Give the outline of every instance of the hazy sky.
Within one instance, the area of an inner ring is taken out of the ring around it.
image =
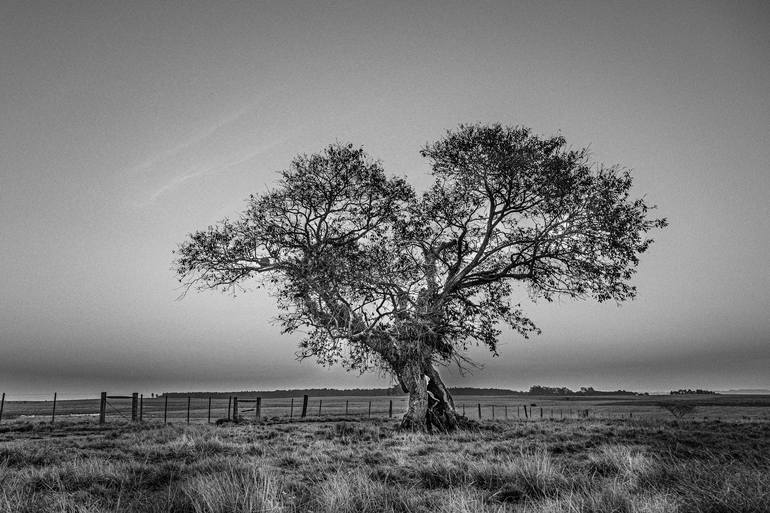
[[[333,141],[352,141],[382,160],[389,173],[405,175],[419,188],[428,184],[427,166],[417,151],[463,121],[528,125],[541,134],[562,133],[573,146],[590,145],[596,160],[633,169],[636,194],[645,195],[671,223],[644,257],[636,279],[640,298],[626,305],[562,302],[525,306],[544,333],[529,342],[506,335],[496,359],[478,349],[471,355],[486,367],[464,378],[445,370],[451,385],[526,388],[533,384],[660,390],[683,387],[770,387],[770,208],[770,3],[760,2],[270,2],[4,2],[0,6],[0,391],[15,395],[180,390],[389,385],[376,375],[360,376],[295,360],[296,337],[280,336],[272,299],[260,291],[232,297],[217,293],[193,294],[179,302],[171,252],[187,233],[238,213],[250,193],[263,191],[296,153],[317,151]]]

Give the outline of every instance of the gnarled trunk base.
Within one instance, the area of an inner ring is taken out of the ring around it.
[[[431,432],[435,430],[442,433],[452,432],[458,429],[473,429],[477,427],[476,423],[457,413],[451,395],[437,372],[429,362],[427,365],[409,365],[398,374],[402,387],[409,395],[409,408],[400,425],[400,429],[408,431],[423,432]]]

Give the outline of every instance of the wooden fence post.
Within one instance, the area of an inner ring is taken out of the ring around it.
[[[132,393],[131,416],[131,420],[132,422],[136,422],[138,418],[138,393]]]
[[[480,419],[482,418],[481,407],[480,403],[478,403],[478,418]]]
[[[53,401],[52,414],[51,423],[53,424],[55,421],[56,404],[57,400],[57,394],[55,391]]]
[[[540,407],[540,417],[542,420],[543,416],[543,409],[544,408]]]
[[[188,395],[187,400],[187,408],[186,423],[189,424],[190,420],[190,407],[191,399],[190,395]]]
[[[345,405],[345,415],[348,415],[348,406],[349,400],[346,400]]]
[[[290,420],[294,419],[293,418],[293,409],[294,399],[292,396],[290,403]]]
[[[389,402],[389,418],[392,418],[393,414],[393,403],[392,398]]]
[[[523,405],[523,407],[525,418],[526,419],[528,420],[529,419],[528,408],[527,410],[527,405]]]
[[[322,411],[322,399],[319,399],[319,404],[318,415],[320,418]]]
[[[261,418],[261,397],[257,397],[256,399],[255,408],[255,418],[259,421]]]
[[[233,422],[238,422],[238,399],[235,395],[232,399],[232,418]]]
[[[143,422],[143,394],[140,395],[139,410],[139,421],[142,422]]]
[[[504,408],[504,414],[506,421],[508,418],[508,414],[507,405],[505,405]]]
[[[164,397],[164,424],[168,423],[167,422],[168,404],[168,394],[165,394]]]
[[[373,402],[369,401],[368,410],[368,416],[370,419],[371,415],[371,407],[372,403]]]
[[[4,407],[5,397],[5,393],[2,393],[2,397],[0,400],[0,423],[2,420],[2,415]]]
[[[228,399],[227,421],[231,420],[231,410],[232,396],[229,396]]]
[[[106,412],[107,392],[101,392],[100,399],[99,423],[101,425],[105,423]]]
[[[208,397],[207,416],[207,423],[211,424],[211,396]]]
[[[308,395],[303,395],[303,401],[301,413],[301,418],[305,418],[307,413],[307,409],[308,403],[309,398]]]

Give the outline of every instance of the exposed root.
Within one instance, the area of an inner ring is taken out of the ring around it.
[[[460,430],[476,431],[480,428],[477,422],[459,414],[441,403],[435,403],[430,406],[427,411],[424,419],[420,419],[408,414],[404,416],[398,430],[411,432],[444,433],[449,433]]]
[[[398,430],[402,431],[411,432],[428,432],[427,421],[414,418],[414,416],[408,414],[403,417],[399,426]]]
[[[410,382],[404,379],[405,375],[403,372],[398,375],[404,389],[410,392],[410,406],[409,410],[402,420],[399,429],[403,431],[448,433],[458,430],[479,430],[479,424],[457,413],[452,397],[435,368],[429,363],[419,369],[422,373]],[[404,383],[412,383],[414,387],[408,387]],[[427,405],[424,403],[427,398]]]

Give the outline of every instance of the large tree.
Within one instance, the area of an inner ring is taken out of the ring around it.
[[[457,412],[436,366],[462,360],[469,344],[484,344],[494,353],[504,323],[525,337],[538,329],[510,297],[514,284],[524,285],[530,296],[550,300],[556,296],[624,301],[636,296],[631,281],[640,256],[649,246],[648,230],[665,226],[665,220],[647,217],[650,208],[644,200],[630,198],[632,179],[626,170],[591,163],[587,150],[569,148],[563,136],[540,137],[527,128],[496,125],[462,125],[420,151],[430,162],[435,183],[419,196],[403,178],[388,177],[380,164],[352,145],[333,144],[318,154],[297,156],[272,190],[250,197],[248,207],[237,220],[226,220],[190,235],[176,252],[175,268],[185,288],[234,290],[250,280],[270,288],[282,310],[281,321],[286,332],[304,331],[299,354],[326,364],[341,364],[355,370],[381,369],[393,375],[409,397],[409,409],[401,423],[404,428],[452,430],[466,421]]]

